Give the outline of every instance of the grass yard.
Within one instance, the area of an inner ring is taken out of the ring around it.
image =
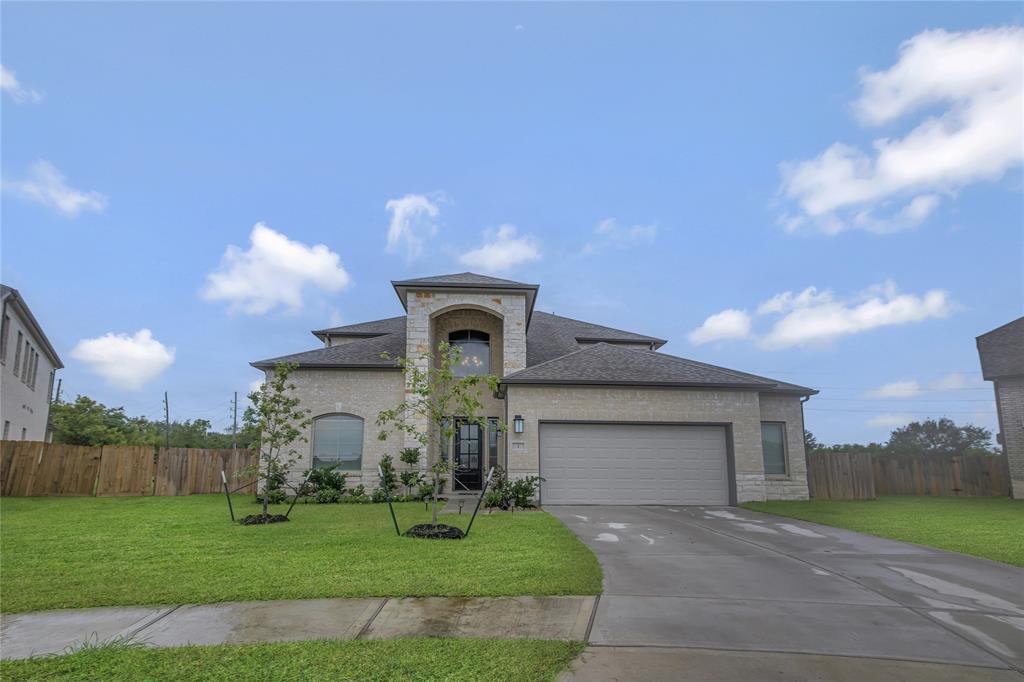
[[[867,501],[848,501],[826,500],[754,502],[742,505],[748,509],[790,517],[990,559],[1018,566],[1024,566],[1024,502],[1006,498],[896,496]]]
[[[366,596],[466,596],[599,594],[602,572],[594,554],[554,517],[542,512],[479,515],[467,540],[435,541],[396,537],[386,505],[296,505],[289,523],[246,527],[230,523],[223,495],[200,495],[185,497],[93,498],[4,498],[0,510],[3,587],[1,609],[6,612],[102,606]],[[430,520],[422,504],[395,505],[401,529]],[[257,512],[258,507],[248,498],[236,499],[236,516]],[[470,514],[443,516],[444,522],[465,528]]]
[[[373,681],[396,680],[539,681],[553,680],[583,649],[583,643],[528,640],[424,639],[399,639],[387,641],[324,641],[247,645],[196,646],[162,649],[136,648],[99,648],[66,655],[0,663],[0,675],[5,681],[26,680],[88,680],[125,681],[165,679],[181,680],[348,680]]]

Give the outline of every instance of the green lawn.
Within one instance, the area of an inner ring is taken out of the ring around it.
[[[532,681],[553,680],[583,648],[583,643],[527,640],[423,639],[400,639],[387,641],[331,641],[246,645],[197,646],[162,649],[134,648],[114,648],[89,650],[69,655],[0,663],[0,675],[5,681],[24,680],[104,680],[108,681],[163,680],[352,680],[369,681],[402,680]]]
[[[742,505],[748,509],[781,515],[884,537],[982,557],[1018,566],[1024,566],[1024,502],[1001,498],[965,497],[919,497],[884,497],[869,501],[840,501],[828,500],[755,502]]]
[[[599,594],[602,571],[593,553],[556,519],[544,512],[479,515],[467,540],[435,541],[396,537],[386,505],[297,505],[289,523],[246,527],[230,523],[223,495],[199,495],[186,497],[113,498],[4,498],[0,510],[3,585],[1,609],[6,612],[100,606],[366,596],[467,596]],[[395,505],[401,529],[430,520],[421,503]],[[248,497],[236,500],[236,514],[255,513],[258,508]],[[445,522],[465,528],[469,513],[442,517]]]

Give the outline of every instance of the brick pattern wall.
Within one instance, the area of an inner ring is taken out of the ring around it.
[[[1010,473],[1012,494],[1014,499],[1024,500],[1024,376],[995,380],[995,389],[999,414],[999,420],[1004,449]]]
[[[566,387],[509,385],[507,398],[509,415],[522,414],[525,422],[524,434],[508,433],[509,474],[514,477],[537,475],[539,468],[539,422],[545,420],[635,421],[646,422],[708,422],[732,424],[738,502],[772,499],[804,499],[807,494],[799,398],[771,396],[766,412],[773,420],[787,422],[787,434],[800,433],[796,446],[788,450],[794,478],[766,486],[761,447],[761,429],[762,413],[758,393],[751,391],[717,391],[672,389],[601,387]],[[521,449],[514,446],[516,442],[522,443]]]
[[[766,475],[764,481],[766,498],[776,500],[797,500],[808,499],[807,469],[803,435],[802,407],[798,397],[773,394],[760,394],[760,403],[761,421],[785,422],[787,469],[786,475]]]
[[[370,491],[378,484],[377,465],[382,456],[389,454],[397,461],[403,442],[401,435],[394,436],[387,441],[377,439],[376,417],[381,410],[392,408],[402,401],[404,382],[403,373],[393,370],[364,370],[298,369],[290,379],[296,386],[296,393],[301,400],[301,408],[309,409],[311,417],[335,413],[351,414],[363,418],[362,472],[347,472],[350,485],[364,484]],[[293,480],[300,483],[303,471],[312,465],[313,428],[312,423],[304,433],[309,442],[297,442],[291,445],[300,455],[299,464],[294,468]]]

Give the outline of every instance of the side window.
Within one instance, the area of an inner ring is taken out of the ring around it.
[[[762,422],[762,441],[764,468],[766,474],[786,475],[786,448],[784,423],[778,422]]]
[[[313,422],[313,468],[334,467],[343,471],[357,471],[361,469],[361,464],[363,445],[363,419],[352,415],[333,414],[316,417]]]
[[[8,341],[10,325],[10,316],[4,313],[2,320],[0,331],[0,364],[6,364],[7,359]]]
[[[14,376],[19,376],[20,367],[22,350],[23,333],[19,331],[17,334],[17,344],[15,350],[15,354],[13,372]]]

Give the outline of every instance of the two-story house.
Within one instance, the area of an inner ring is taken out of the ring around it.
[[[0,299],[2,303],[2,322],[0,328],[0,418],[3,440],[23,440],[42,441],[48,439],[49,408],[56,371],[64,365],[18,290],[0,284]]]
[[[323,346],[315,350],[254,362],[253,366],[269,372],[278,361],[298,364],[293,379],[303,406],[310,409],[313,421],[301,450],[304,466],[336,465],[371,489],[377,483],[376,466],[381,457],[417,442],[378,439],[375,421],[380,410],[394,408],[404,398],[405,378],[392,358],[400,356],[420,361],[444,339],[462,350],[458,372],[492,374],[500,378],[499,391],[484,398],[488,428],[450,416],[459,425],[443,453],[427,453],[429,462],[440,455],[452,458],[457,488],[479,489],[488,468],[499,464],[513,477],[540,475],[542,504],[726,504],[765,499],[802,499],[808,496],[803,438],[803,403],[816,390],[658,352],[666,340],[533,310],[539,286],[468,273],[391,282],[406,314],[373,321],[313,331]]]

